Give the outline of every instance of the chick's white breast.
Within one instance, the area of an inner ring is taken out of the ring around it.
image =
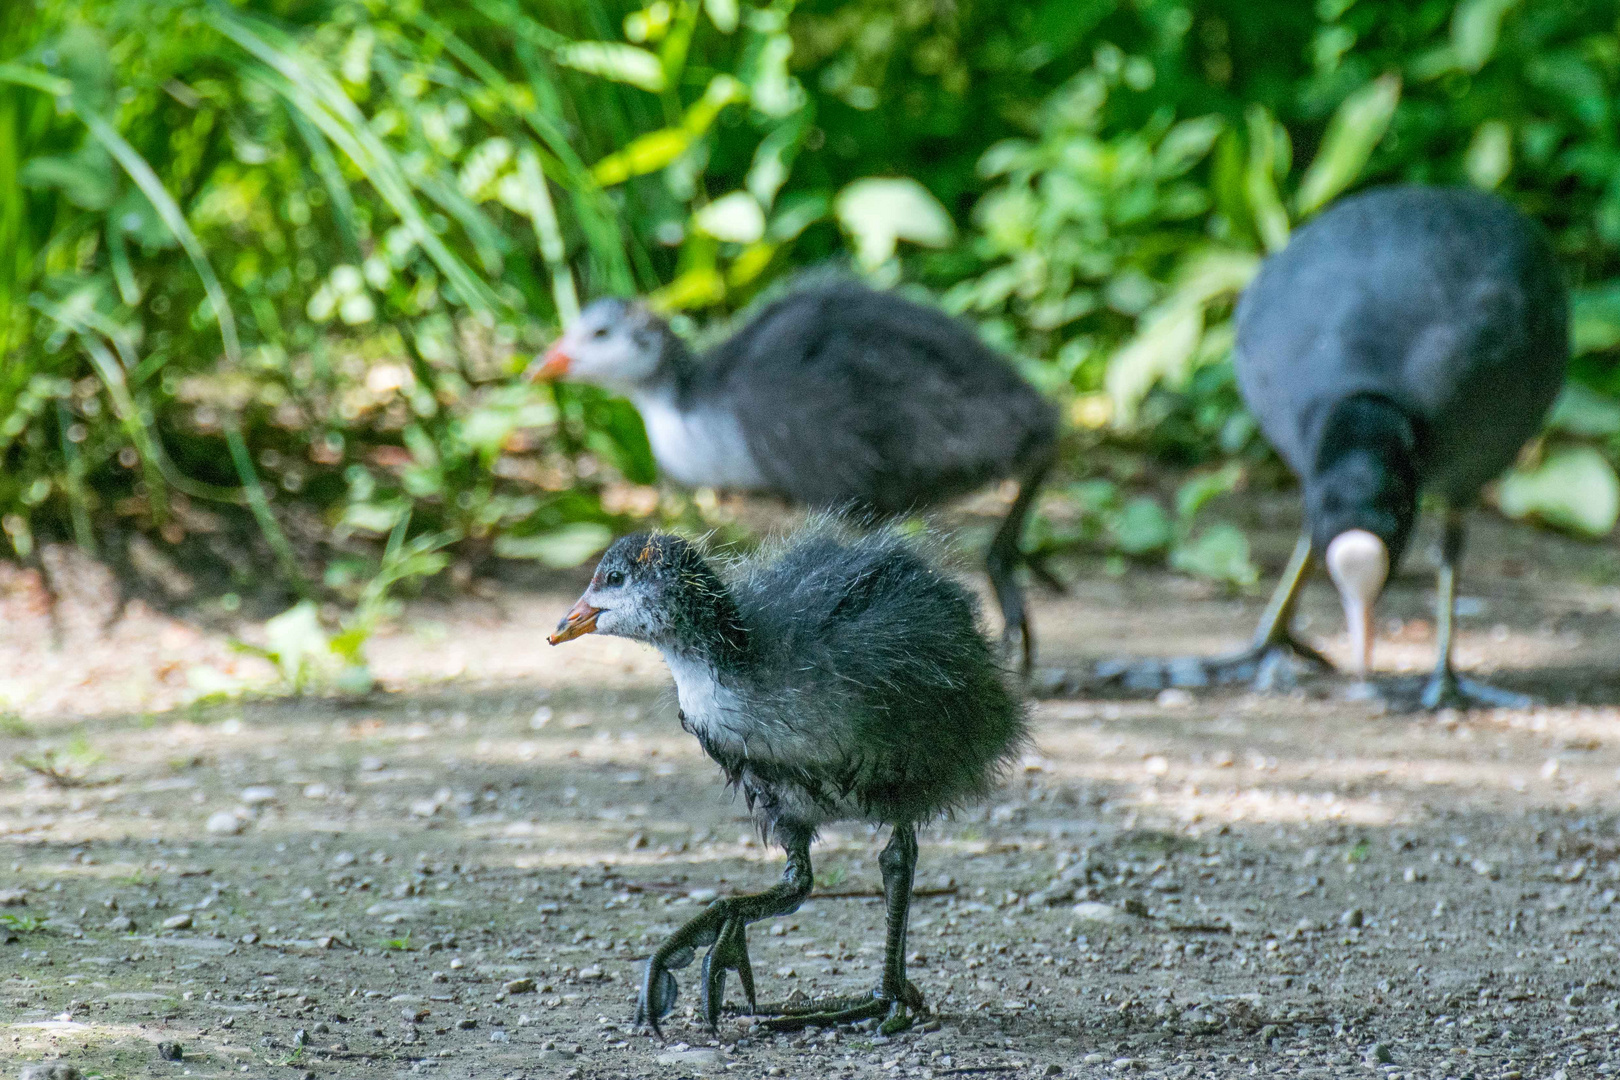
[[[643,419],[650,445],[661,471],[683,485],[694,487],[713,487],[746,490],[764,487],[764,479],[749,448],[740,424],[731,414],[715,409],[680,410],[667,396],[638,399],[636,404]]]

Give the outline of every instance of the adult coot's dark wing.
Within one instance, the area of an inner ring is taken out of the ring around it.
[[[1423,485],[1458,502],[1465,502],[1512,461],[1525,440],[1534,434],[1563,381],[1567,352],[1566,295],[1552,250],[1539,228],[1498,197],[1473,190],[1397,186],[1346,199],[1297,232],[1284,251],[1269,260],[1238,306],[1235,366],[1241,389],[1265,434],[1299,475],[1311,473],[1319,425],[1332,405],[1358,392],[1386,398],[1419,424],[1418,464]]]
[[[945,500],[1020,471],[1049,452],[1057,433],[1057,411],[964,324],[931,308],[853,284],[841,283],[802,290],[769,306],[711,355],[702,376],[713,392],[730,401],[760,469],[774,490],[815,507],[860,504],[885,514]]]

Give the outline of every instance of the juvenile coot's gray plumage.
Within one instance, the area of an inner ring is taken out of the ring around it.
[[[701,1009],[711,1028],[722,1010],[726,970],[737,971],[751,1011],[759,1012],[746,944],[746,924],[795,911],[812,890],[810,846],[820,825],[850,819],[892,826],[892,837],[879,858],[887,910],[887,940],[881,985],[873,994],[779,1013],[766,1023],[780,1029],[877,1018],[887,1032],[907,1027],[922,997],[905,976],[905,940],[919,826],[987,794],[1026,739],[1025,712],[979,629],[974,597],[908,541],[887,530],[855,538],[823,522],[805,530],[773,557],[749,559],[723,578],[691,544],[673,535],[639,534],[620,539],[605,553],[586,591],[550,638],[553,645],[592,631],[644,641],[661,650],[676,681],[681,722],[743,795],[763,833],[785,848],[789,860],[780,884],[762,894],[720,898],[667,939],[648,962],[637,1007],[637,1022],[656,1027],[677,996],[673,970],[687,965],[698,947],[712,946],[702,966]]]
[[[1020,639],[1026,669],[1033,649],[1024,599],[1016,577],[1024,519],[1056,453],[1058,411],[965,324],[935,309],[846,280],[800,289],[764,307],[737,332],[699,360],[646,304],[615,299],[595,301],[531,370],[531,376],[589,382],[629,397],[643,417],[654,454],[664,474],[686,485],[773,493],[810,507],[893,515],[935,505],[1009,476],[1019,482],[1018,496],[985,556],[1010,643]]]
[[[1364,674],[1371,660],[1374,603],[1410,540],[1420,492],[1429,492],[1446,504],[1439,581],[1437,665],[1421,699],[1426,707],[1465,702],[1503,705],[1520,699],[1454,675],[1450,660],[1457,564],[1463,547],[1465,511],[1539,429],[1563,382],[1568,353],[1566,293],[1553,251],[1540,228],[1501,198],[1471,189],[1391,187],[1344,199],[1298,232],[1281,252],[1269,258],[1237,306],[1235,364],[1240,390],[1264,433],[1302,482],[1306,527],[1251,649],[1229,662],[1247,665],[1276,647],[1316,655],[1288,635],[1288,617],[1314,551],[1323,554],[1349,622],[1355,669]]]

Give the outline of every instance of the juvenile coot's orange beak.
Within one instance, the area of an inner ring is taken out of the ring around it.
[[[548,642],[554,646],[595,631],[597,619],[602,610],[590,605],[582,598],[568,611],[560,622],[556,631],[548,637]]]
[[[554,381],[566,375],[573,359],[558,345],[554,345],[528,366],[524,373],[525,380],[532,382]]]

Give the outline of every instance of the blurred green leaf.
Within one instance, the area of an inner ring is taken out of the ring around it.
[[[1514,518],[1536,518],[1550,525],[1591,536],[1606,536],[1612,531],[1620,514],[1620,480],[1610,462],[1598,451],[1589,446],[1553,448],[1533,469],[1514,469],[1501,480],[1498,491],[1498,506],[1506,516]]]
[[[721,197],[698,210],[694,216],[694,223],[697,228],[718,240],[741,244],[753,243],[764,237],[766,225],[764,213],[755,198],[746,191],[735,191]]]
[[[1297,212],[1302,217],[1309,216],[1351,185],[1360,177],[1373,151],[1388,130],[1401,94],[1400,78],[1394,74],[1386,74],[1375,79],[1346,98],[1331,120],[1319,151],[1301,181],[1296,201]]]
[[[1576,356],[1620,347],[1620,281],[1611,281],[1596,286],[1574,290],[1571,299],[1571,326],[1572,350]]]
[[[1240,463],[1232,462],[1215,471],[1196,475],[1183,483],[1177,491],[1175,501],[1177,518],[1184,522],[1190,522],[1212,500],[1236,489],[1243,481],[1244,471]]]
[[[1286,245],[1289,233],[1288,217],[1277,188],[1277,176],[1288,172],[1284,160],[1291,155],[1286,133],[1263,106],[1253,105],[1246,112],[1249,141],[1249,161],[1245,177],[1247,200],[1256,229],[1268,252],[1277,252]]]
[[[1588,438],[1607,438],[1620,434],[1620,400],[1599,393],[1578,383],[1572,383],[1566,386],[1555,403],[1547,422],[1548,429]]]
[[[1512,131],[1504,121],[1496,120],[1483,122],[1476,130],[1465,154],[1464,166],[1470,181],[1476,186],[1487,190],[1497,188],[1512,170]]]
[[[1165,550],[1173,539],[1172,521],[1155,499],[1144,496],[1128,500],[1111,524],[1114,543],[1119,551],[1130,556],[1144,556]]]
[[[503,558],[536,560],[549,567],[563,569],[579,565],[605,549],[612,539],[612,531],[600,524],[582,522],[565,526],[542,534],[529,536],[504,535],[496,539],[494,553]]]
[[[1519,4],[1521,0],[1460,0],[1453,13],[1451,24],[1451,43],[1458,66],[1467,71],[1478,71],[1491,57],[1497,46],[1504,17]]]
[[[903,178],[869,178],[856,181],[842,188],[834,202],[834,210],[840,222],[855,241],[857,257],[864,268],[874,269],[894,256],[898,240],[905,240],[925,246],[943,247],[954,238],[955,230],[951,219],[937,199],[915,180]]]
[[[1230,524],[1218,523],[1207,528],[1188,541],[1176,546],[1170,553],[1170,565],[1175,569],[1193,576],[1224,583],[1240,588],[1252,587],[1258,581],[1259,573],[1251,558],[1249,541],[1241,530]]]
[[[657,56],[643,49],[620,43],[597,41],[582,41],[567,44],[557,49],[554,54],[557,62],[571,68],[634,86],[653,93],[661,92],[665,87],[665,72],[662,64]]]

